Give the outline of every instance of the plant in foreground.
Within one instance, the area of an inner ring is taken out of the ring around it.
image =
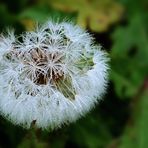
[[[108,70],[106,54],[100,50],[100,46],[94,45],[93,38],[79,27],[72,24],[63,22],[61,23],[56,23],[49,21],[44,25],[35,29],[37,31],[27,32],[16,38],[13,32],[8,32],[7,36],[1,35],[0,40],[0,113],[15,124],[21,125],[26,128],[29,128],[33,122],[38,127],[44,129],[50,128],[53,129],[61,126],[62,124],[72,122],[89,111],[100,99],[104,92],[107,84],[107,68]]]

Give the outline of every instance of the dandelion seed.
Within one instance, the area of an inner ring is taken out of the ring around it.
[[[50,129],[59,128],[62,124],[72,122],[84,115],[100,100],[105,91],[107,83],[107,72],[108,68],[106,55],[100,48],[100,46],[93,46],[93,38],[79,27],[69,23],[56,23],[49,21],[47,24],[33,32],[27,32],[21,35],[22,42],[20,42],[15,38],[13,33],[9,33],[7,37],[1,36],[0,39],[0,113],[15,124],[28,128],[29,128],[33,122],[38,127],[44,129],[52,128]]]

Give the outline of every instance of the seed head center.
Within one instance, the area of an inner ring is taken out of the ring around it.
[[[54,84],[55,80],[57,82],[58,80],[63,78],[64,75],[63,66],[64,63],[62,61],[63,57],[62,54],[61,54],[57,52],[53,53],[53,52],[51,53],[47,51],[37,48],[34,49],[31,49],[28,53],[28,51],[21,53],[20,52],[18,56],[18,51],[14,51],[9,53],[9,57],[13,56],[13,58],[15,54],[15,58],[22,62],[24,66],[24,73],[26,73],[27,77],[31,80],[37,85],[45,85],[49,82],[53,84]]]
[[[63,77],[64,73],[62,66],[63,65],[62,60],[62,55],[58,53],[49,53],[49,52],[38,49],[34,49],[28,54],[30,54],[32,61],[35,65],[36,66],[35,71],[35,78],[32,79],[35,84],[40,85],[46,85],[50,80],[50,83],[54,83],[54,81],[57,81]]]

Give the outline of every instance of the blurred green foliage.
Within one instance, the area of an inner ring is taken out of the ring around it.
[[[67,148],[71,147],[84,148],[147,148],[148,146],[148,64],[148,0],[117,0],[119,1],[111,0],[81,0],[83,1],[74,0],[70,1],[66,0],[12,0],[0,0],[0,30],[3,31],[8,27],[13,27],[18,34],[26,30],[31,30],[36,22],[42,23],[49,19],[64,20],[72,20],[88,30],[88,31],[94,35],[96,42],[100,43],[109,54],[111,59],[110,64],[111,69],[110,72],[110,80],[107,93],[102,102],[90,113],[85,117],[74,123],[57,130],[51,132],[36,130],[34,135],[34,130],[26,130],[13,125],[1,117],[0,122],[0,131],[1,135],[0,142],[0,147],[4,148],[8,147],[29,148],[44,148],[48,147],[57,148]]]
[[[110,25],[114,23],[119,21],[123,12],[123,6],[118,3],[112,0],[99,0],[101,1],[95,0],[70,0],[72,1],[66,0],[52,0],[52,6],[61,10],[68,12],[77,12],[77,14],[78,14],[76,19],[78,24],[81,26],[86,27],[84,28],[88,27],[93,31],[97,31],[102,32],[107,30]]]

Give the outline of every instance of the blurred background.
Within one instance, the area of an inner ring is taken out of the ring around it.
[[[16,34],[20,34],[26,30],[32,30],[35,23],[37,22],[41,23],[45,22],[51,18],[58,20],[70,20],[78,24],[83,28],[88,30],[94,37],[96,42],[100,43],[107,52],[108,52],[111,59],[110,64],[111,69],[110,73],[108,90],[102,101],[89,113],[87,115],[76,122],[57,130],[51,132],[45,131],[36,131],[36,137],[29,131],[13,125],[0,116],[0,148],[79,148],[148,148],[148,1],[146,0],[67,0],[0,0],[0,32],[4,32],[7,27],[15,28]]]

